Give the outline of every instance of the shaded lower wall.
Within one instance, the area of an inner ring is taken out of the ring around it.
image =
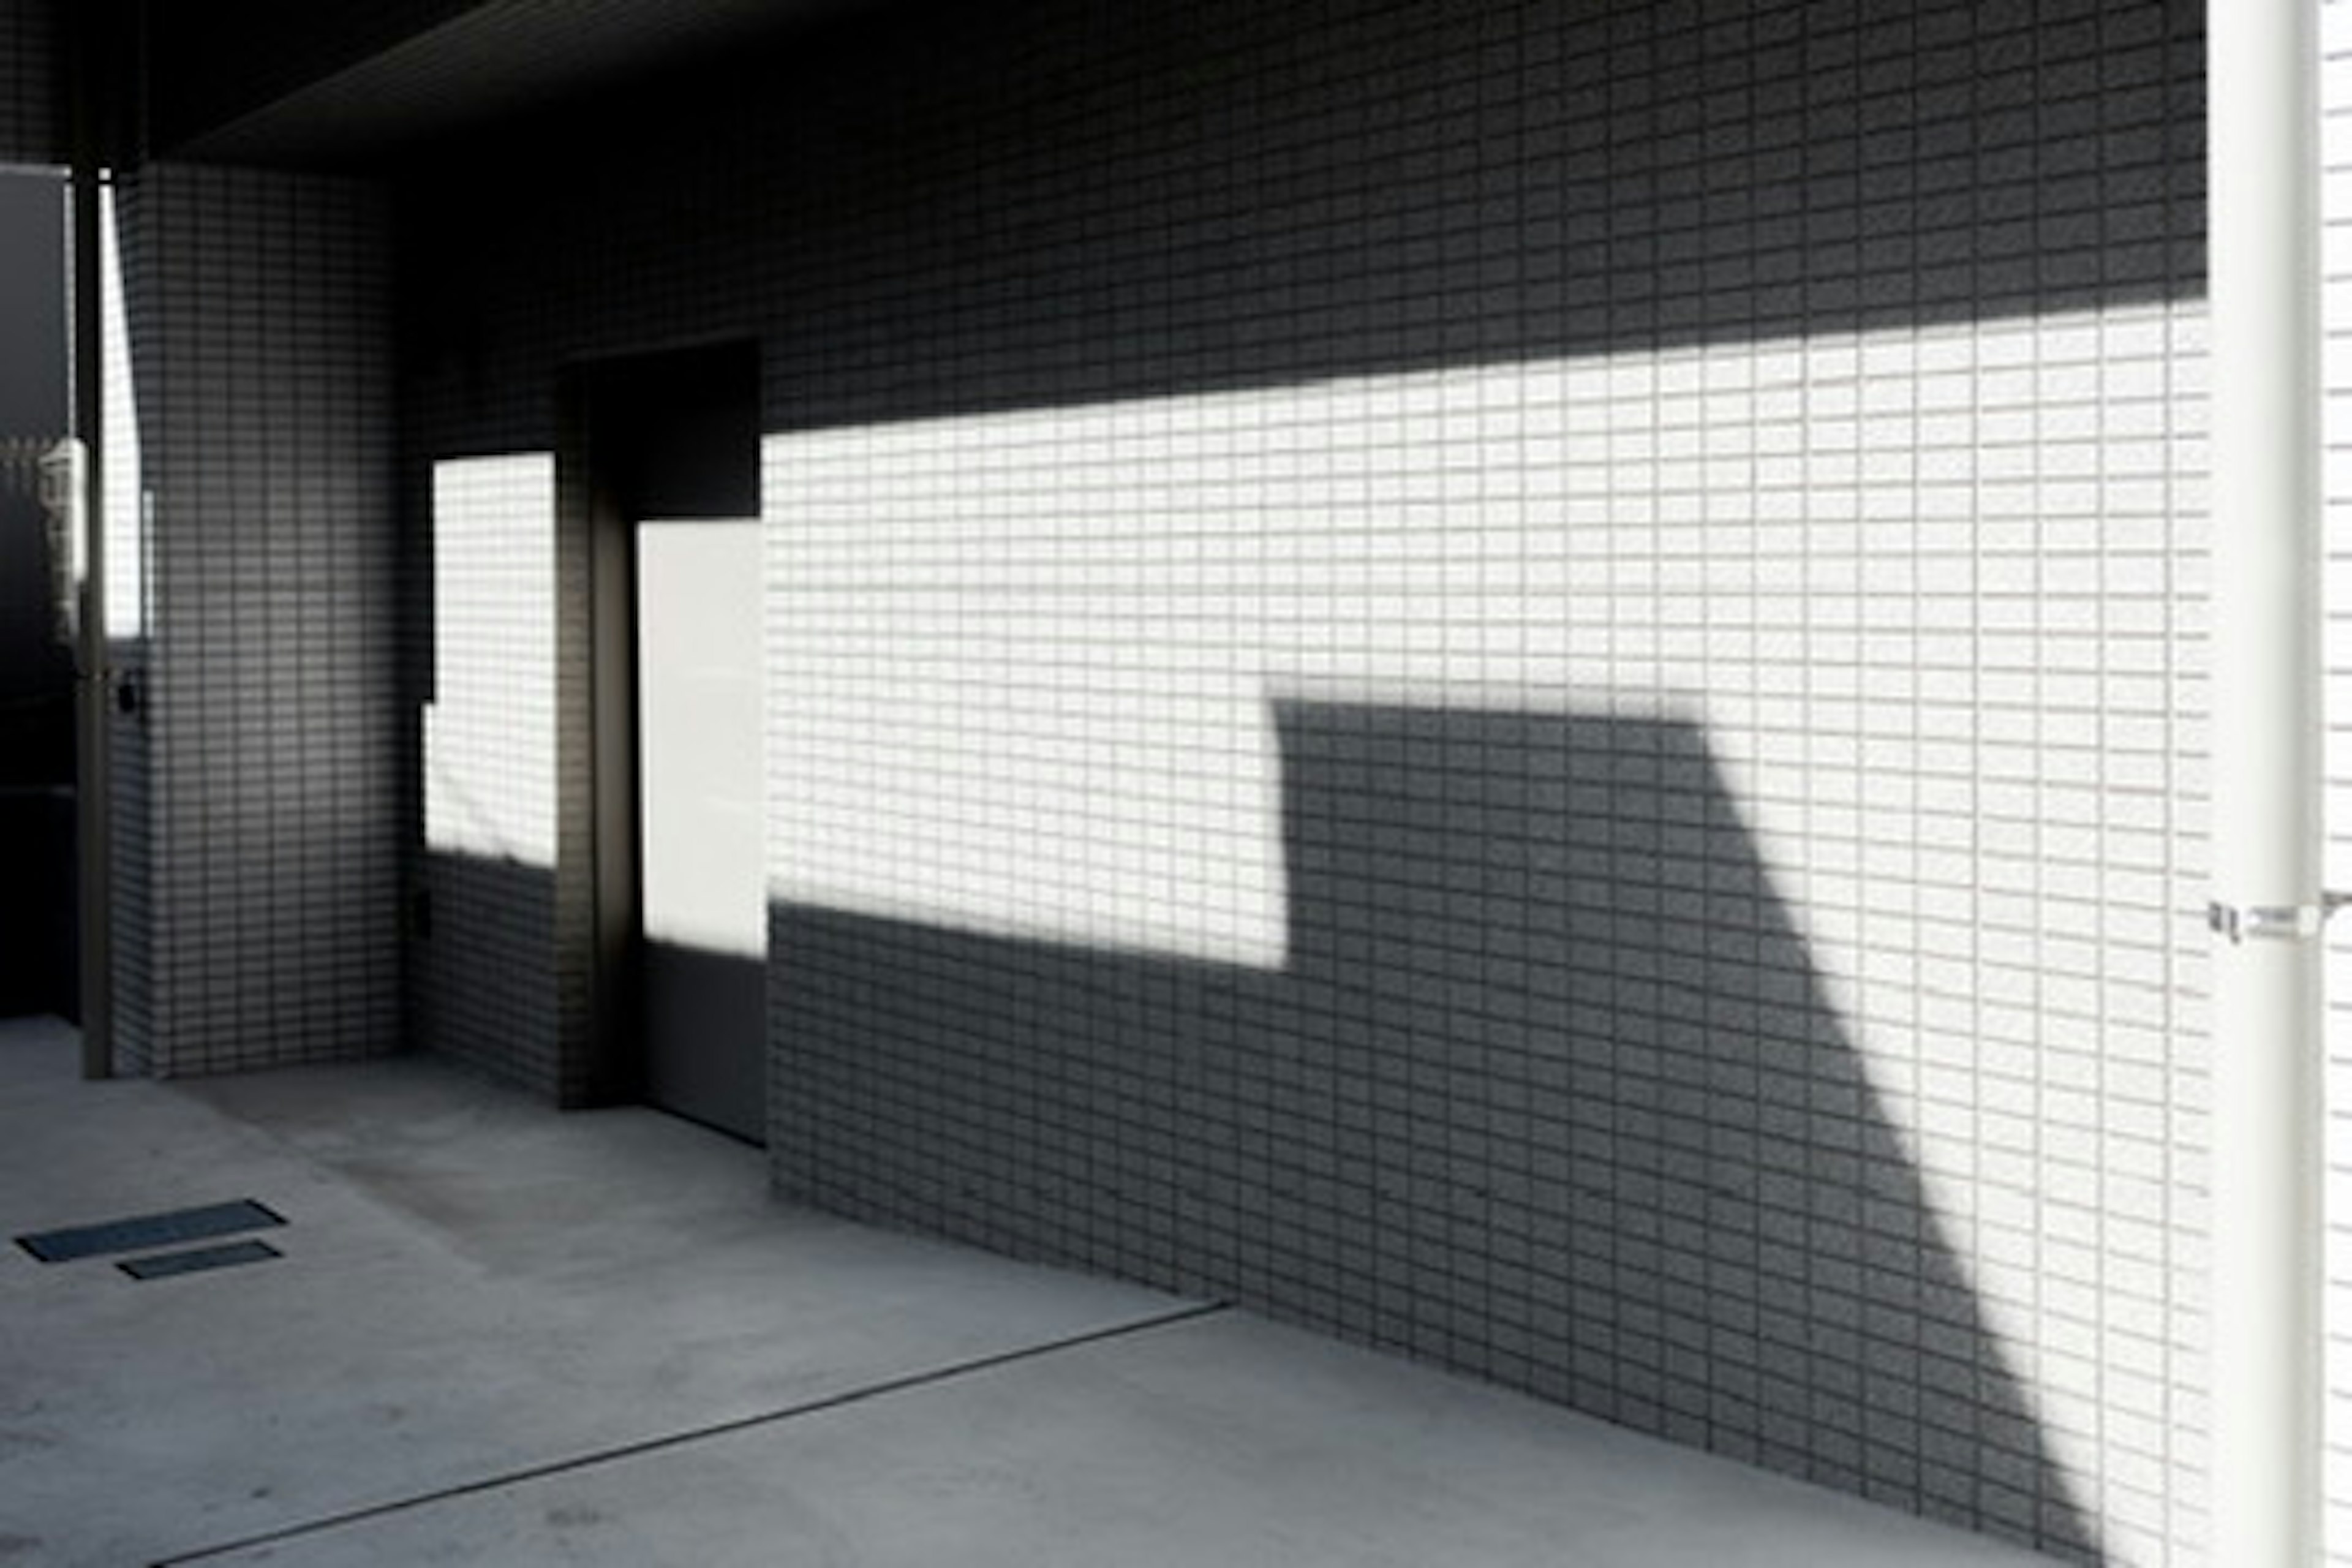
[[[2011,1353],[1990,1329],[1940,1217],[1695,723],[1534,712],[1286,701],[1276,711],[1290,942],[1278,967],[1171,960],[779,904],[772,914],[771,1143],[782,1192],[829,1208],[1241,1303],[1527,1388],[1613,1420],[1938,1517],[2080,1552],[2097,1536],[2047,1452]]]
[[[159,1066],[155,967],[155,847],[152,812],[152,748],[142,715],[117,711],[109,721],[110,905],[108,909],[114,1068],[118,1074],[145,1076]],[[145,689],[144,645],[126,642],[116,645],[110,661],[118,680],[127,676]]]

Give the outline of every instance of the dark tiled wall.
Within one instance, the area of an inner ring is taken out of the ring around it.
[[[118,1071],[145,1075],[157,1068],[154,963],[155,861],[152,814],[153,738],[147,719],[152,622],[145,496],[150,481],[137,434],[157,409],[160,388],[134,373],[134,353],[151,361],[161,358],[163,336],[155,248],[144,228],[148,215],[137,175],[125,174],[117,184],[112,273],[102,283],[102,347],[107,442],[105,480],[110,665],[117,683],[127,683],[133,695],[129,711],[118,706],[109,722],[110,932],[115,1063]]]
[[[150,780],[152,751],[146,728],[135,716],[121,716],[110,723],[110,903],[109,912],[115,1063],[118,1073],[144,1076],[157,1069],[154,967],[154,846],[152,828]],[[117,671],[140,668],[136,650],[118,647]]]
[[[56,0],[0,0],[0,163],[57,163],[63,157],[63,123]]]
[[[399,896],[406,755],[398,700],[388,258],[383,203],[370,187],[337,180],[163,164],[143,171],[134,196],[131,321],[148,500],[142,736],[123,750],[121,810],[144,813],[144,865],[137,826],[123,836],[131,881],[144,880],[145,937],[127,943],[122,963],[146,975],[144,1006],[131,1006],[129,1051],[158,1073],[179,1076],[360,1056],[394,1049],[401,1037]]]
[[[782,1191],[852,1213],[1217,1296],[1545,1393],[1626,1423],[2081,1558],[2186,1564],[2200,1552],[2199,1010],[2199,861],[2202,11],[2130,0],[1991,3],[1105,7],[1041,3],[851,21],[777,58],[415,174],[404,188],[409,494],[439,461],[555,452],[560,371],[583,357],[757,334],[766,360],[772,1159]],[[555,865],[537,877],[432,865],[438,924],[470,938],[418,967],[429,1042],[561,1094],[580,1037],[578,542],[555,508],[553,532],[555,717],[475,759],[555,803]]]

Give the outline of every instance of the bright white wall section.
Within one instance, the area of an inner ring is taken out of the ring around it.
[[[2326,717],[2326,888],[2352,889],[2352,6],[2335,0],[2320,6],[2323,264],[2325,491]],[[2326,975],[2329,1128],[2326,1214],[2328,1225],[2325,1322],[2327,1342],[2325,1545],[2330,1564],[2352,1564],[2352,920],[2338,916],[2329,931]]]
[[[817,432],[765,442],[764,494],[786,498],[768,517],[772,898],[999,934],[1277,967],[1286,953],[1277,761],[1255,643],[1265,605],[1251,555],[1260,520],[1225,499],[1252,479],[1234,446],[1264,413],[1243,396]]]
[[[647,521],[637,526],[641,889],[643,930],[647,938],[704,952],[765,960],[767,942],[761,836],[762,772],[761,538],[758,520]]]
[[[555,858],[554,705],[554,605],[555,483],[553,458],[543,453],[443,460],[435,465],[433,480],[434,694],[424,714],[425,841],[431,850],[552,869]]]
[[[121,209],[115,187],[110,184],[100,189],[100,340],[104,429],[102,503],[105,535],[105,622],[110,639],[141,638],[146,632],[145,553],[149,500],[140,429],[139,405],[128,322]]]
[[[767,441],[771,892],[776,899],[970,929],[1279,968],[1285,955],[1281,795],[1268,704],[1286,698],[1688,720],[1698,724],[1979,1298],[1985,1321],[2038,1397],[2041,1434],[2118,1563],[2166,1563],[2191,1510],[2200,1414],[2174,1391],[2197,1384],[2196,1126],[2190,1038],[2199,998],[2201,700],[2194,572],[2202,533],[2202,309],[2193,302],[1784,342],[1336,380],[1320,384],[780,435]]]

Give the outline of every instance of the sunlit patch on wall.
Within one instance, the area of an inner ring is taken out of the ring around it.
[[[151,500],[146,486],[136,381],[125,291],[121,205],[110,183],[100,189],[100,339],[104,428],[102,488],[105,542],[105,619],[110,637],[132,640],[147,633],[145,552]]]
[[[765,960],[766,918],[761,846],[764,780],[761,764],[760,542],[756,519],[647,521],[636,528],[641,917],[647,939],[704,952]]]
[[[1071,415],[1025,413],[772,437],[765,444],[770,897],[990,933],[1278,968],[1286,950],[1277,749],[1239,619],[1255,603],[1211,592],[1200,574],[1221,552],[1189,529],[1154,533],[1144,510],[1171,502],[1164,490],[1120,486],[1109,461],[1044,487],[1024,483]]]
[[[547,868],[554,864],[554,463],[546,453],[441,460],[433,469],[434,696],[424,715],[425,838],[427,848]]]

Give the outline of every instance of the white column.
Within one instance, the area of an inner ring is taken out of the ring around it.
[[[2212,869],[2216,920],[2212,1032],[2212,1563],[2241,1568],[2309,1568],[2317,1562],[2320,1404],[2320,828],[2318,356],[2315,0],[2210,0],[2209,6],[2210,256],[2212,348]]]

